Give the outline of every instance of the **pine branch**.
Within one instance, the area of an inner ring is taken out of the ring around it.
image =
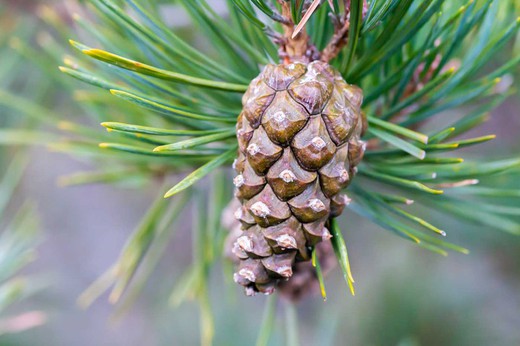
[[[365,138],[369,143],[357,178],[349,189],[353,202],[349,207],[367,219],[416,244],[443,255],[449,250],[467,253],[466,249],[442,240],[443,230],[424,210],[440,210],[465,222],[490,226],[514,234],[519,234],[517,197],[498,180],[503,177],[517,177],[519,164],[516,158],[492,161],[485,157],[469,160],[451,156],[452,151],[492,140],[494,135],[472,138],[457,138],[486,120],[491,110],[517,90],[503,90],[498,79],[512,73],[519,66],[520,57],[507,46],[518,34],[519,22],[508,1],[475,0],[466,2],[436,0],[372,1],[369,6],[363,1],[279,1],[279,8],[268,1],[229,0],[229,18],[220,18],[206,2],[180,1],[193,22],[191,37],[183,37],[176,28],[170,29],[151,10],[156,4],[143,5],[129,0],[130,13],[117,1],[91,0],[92,13],[74,18],[99,50],[74,42],[74,46],[84,54],[70,56],[63,43],[51,36],[32,41],[23,35],[11,41],[11,48],[38,68],[52,87],[77,99],[70,112],[84,115],[88,123],[102,124],[109,132],[74,122],[62,115],[54,104],[15,96],[13,92],[0,92],[0,103],[11,111],[60,131],[60,138],[48,132],[10,127],[2,131],[1,144],[48,144],[50,148],[93,160],[101,169],[63,179],[63,184],[116,183],[131,179],[146,181],[163,179],[172,173],[182,172],[185,177],[168,192],[168,197],[194,186],[220,166],[228,166],[236,150],[231,140],[236,131],[233,126],[242,108],[241,97],[251,79],[259,73],[259,66],[276,61],[276,44],[281,46],[282,63],[322,59],[340,71],[347,82],[359,85],[366,95],[363,107],[369,126]],[[89,300],[117,281],[113,300],[118,300],[131,285],[138,266],[146,266],[148,273],[158,260],[149,254],[157,239],[166,239],[164,229],[175,212],[153,209],[129,242],[117,264],[85,297]],[[172,300],[176,305],[192,295],[201,301],[205,341],[213,335],[206,289],[208,272],[219,250],[208,222],[196,217],[198,223],[196,249],[201,258],[185,272],[172,293]],[[349,287],[353,281],[339,227],[334,219],[332,229],[335,248]],[[10,72],[18,59],[8,58],[0,67],[0,75],[7,85],[16,79]],[[62,25],[48,11],[41,16],[50,25],[56,25],[64,36],[77,37],[77,33]],[[61,72],[87,83],[83,85],[56,74],[57,56],[65,56]],[[441,115],[448,111],[459,111],[461,119],[447,121]],[[507,56],[491,70],[489,63],[500,52]],[[266,322],[259,340],[267,340],[271,326]],[[494,203],[492,198],[511,197],[512,204]],[[224,203],[216,203],[212,213],[218,215]],[[85,87],[73,96],[69,90]],[[217,192],[210,192],[209,199],[213,202]],[[324,47],[321,57],[315,46]],[[179,209],[188,203],[181,199]]]

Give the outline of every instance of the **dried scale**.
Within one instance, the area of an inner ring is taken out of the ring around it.
[[[321,288],[317,271],[314,265],[309,261],[297,261],[292,268],[292,275],[290,280],[279,280],[277,283],[277,292],[281,297],[293,302],[298,302],[311,295],[319,294]],[[222,221],[223,227],[229,230],[224,247],[225,256],[233,262],[237,267],[242,260],[236,254],[236,240],[244,234],[241,223],[234,217],[234,211],[241,206],[239,199],[234,198],[224,210],[222,216]],[[323,276],[328,275],[337,265],[337,260],[332,245],[330,241],[321,241],[315,245],[316,255],[320,262],[320,269]]]

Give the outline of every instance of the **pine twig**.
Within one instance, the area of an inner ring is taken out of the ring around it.
[[[350,27],[350,21],[346,13],[342,20],[340,25],[336,25],[334,34],[330,41],[324,49],[322,53],[321,60],[325,62],[328,62],[338,55],[341,50],[346,44],[349,31]]]
[[[351,0],[345,0],[345,13],[340,17],[336,17],[334,23],[334,34],[327,45],[322,52],[321,61],[328,62],[338,55],[343,47],[347,44],[347,40],[350,27],[350,4]]]
[[[280,54],[281,59],[287,64],[296,61],[305,62],[307,63],[311,61],[316,60],[319,55],[317,48],[310,44],[310,39],[305,29],[305,20],[302,18],[303,26],[301,22],[296,28],[294,23],[291,19],[288,24],[284,24],[284,36],[282,41],[278,43],[281,47]],[[282,17],[291,18],[291,11],[290,3],[282,0],[278,0],[282,9]],[[306,14],[310,12],[311,15],[310,7]]]
[[[274,7],[271,3],[267,2],[266,5],[271,9],[272,13],[273,13],[271,18],[275,21],[280,23],[284,25],[290,25],[292,24],[292,20],[287,16],[283,14],[279,13],[275,6]]]
[[[335,29],[334,34],[327,45],[322,52],[321,61],[328,62],[335,58],[343,48],[347,44],[350,27],[350,8],[351,0],[345,0],[345,11],[343,16],[333,17]],[[368,9],[368,4],[366,0],[363,0],[363,17],[365,17]]]

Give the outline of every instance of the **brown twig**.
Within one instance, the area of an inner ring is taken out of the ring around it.
[[[334,34],[331,39],[327,45],[324,49],[321,56],[321,61],[328,62],[337,56],[343,47],[347,44],[348,40],[348,36],[350,27],[350,8],[351,0],[345,0],[345,13],[340,17],[336,17],[335,26],[335,30]],[[367,0],[363,0],[363,11],[362,16],[365,17],[368,10],[368,5]]]
[[[295,25],[292,19],[289,19],[289,23],[283,26],[284,31],[283,40],[279,41],[280,49],[280,56],[284,63],[301,62],[307,63],[311,61],[319,59],[319,53],[315,47],[309,43],[309,37],[305,29],[295,34]],[[291,18],[291,13],[290,3],[282,0],[278,0],[279,3],[282,9],[282,16],[286,18]]]
[[[291,24],[291,20],[290,17],[288,17],[278,12],[277,8],[270,3],[268,2],[266,3],[272,11],[273,12],[272,19],[275,21],[280,23],[284,25],[289,25]]]
[[[333,36],[327,45],[324,49],[321,56],[321,61],[328,62],[338,55],[342,48],[346,45],[350,26],[349,14],[347,15],[341,21],[340,25],[336,25],[335,32]]]
[[[332,17],[334,25],[334,34],[324,50],[320,53],[314,45],[310,44],[309,37],[305,29],[305,26],[312,15],[319,7],[323,2],[320,0],[306,0],[303,10],[304,15],[302,19],[296,26],[292,19],[290,5],[288,1],[282,0],[278,0],[282,10],[280,17],[284,19],[282,23],[284,27],[284,33],[283,38],[276,38],[275,42],[280,46],[280,56],[284,63],[288,63],[296,61],[307,62],[320,59],[321,61],[328,62],[337,56],[343,47],[347,44],[350,26],[350,8],[351,0],[343,0],[345,10],[342,16],[336,15]],[[368,10],[368,5],[367,0],[363,0],[363,18]],[[329,5],[333,8],[332,1],[329,0]]]

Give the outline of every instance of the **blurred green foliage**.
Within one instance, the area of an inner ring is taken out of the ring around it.
[[[23,269],[36,259],[36,248],[40,240],[39,221],[35,204],[29,199],[16,198],[18,185],[23,178],[25,170],[30,160],[28,154],[23,149],[0,146],[0,336],[9,333],[17,332],[41,325],[46,319],[45,313],[38,311],[32,311],[21,313],[13,305],[25,300],[43,287],[43,281],[29,274]],[[9,43],[10,38],[15,35],[30,40],[35,31],[35,26],[12,16],[11,9],[1,4],[0,9],[0,61],[0,89],[10,91],[29,98],[42,96],[50,84],[30,78],[38,75],[38,69],[23,62],[11,50]],[[0,128],[29,128],[34,125],[12,109],[0,106]],[[0,144],[11,143],[9,136],[0,136]],[[3,97],[5,92],[1,91]]]

